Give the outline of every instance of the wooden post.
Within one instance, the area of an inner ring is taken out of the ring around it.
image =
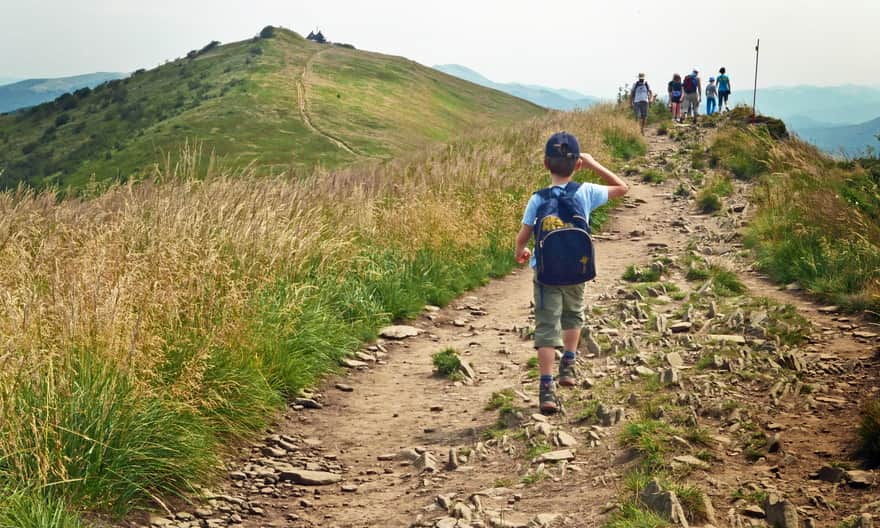
[[[758,37],[757,42],[755,49],[756,51],[756,62],[754,82],[753,97],[753,104],[752,106],[753,110],[752,115],[753,121],[756,116],[756,100],[757,84],[758,68],[759,56],[760,40]]]

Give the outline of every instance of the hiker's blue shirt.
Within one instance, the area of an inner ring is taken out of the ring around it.
[[[575,195],[575,198],[583,208],[586,214],[586,219],[589,224],[590,212],[607,203],[608,199],[608,187],[591,183],[582,183]],[[523,224],[534,228],[537,212],[544,200],[537,194],[533,194],[528,203],[522,221]],[[533,251],[530,263],[531,268],[536,268],[536,257]],[[553,188],[563,190],[566,184],[554,185]]]

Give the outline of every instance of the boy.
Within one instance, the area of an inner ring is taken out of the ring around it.
[[[707,102],[707,108],[706,113],[709,117],[714,114],[716,109],[716,96],[718,92],[717,88],[715,84],[715,78],[711,76],[705,90],[705,94]]]
[[[516,238],[515,256],[518,263],[523,265],[527,260],[536,272],[534,283],[534,296],[536,325],[534,346],[537,350],[540,372],[539,408],[542,413],[550,414],[558,410],[552,373],[556,348],[563,348],[563,355],[558,372],[558,384],[571,387],[576,384],[574,367],[580,331],[584,321],[583,309],[584,283],[556,286],[543,284],[537,281],[536,260],[526,245],[532,236],[539,210],[545,201],[541,194],[551,193],[555,197],[566,196],[573,191],[573,201],[588,224],[591,211],[601,206],[611,199],[623,196],[628,190],[628,185],[612,172],[594,160],[590,154],[580,152],[579,144],[574,136],[565,132],[559,132],[550,137],[545,147],[544,167],[550,171],[551,185],[548,191],[538,191],[530,197],[522,222],[522,227]],[[591,169],[608,185],[598,185],[590,183],[572,184],[572,174],[579,169]]]

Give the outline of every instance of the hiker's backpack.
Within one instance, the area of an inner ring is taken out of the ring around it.
[[[553,187],[540,190],[535,193],[542,199],[542,204],[538,207],[534,229],[537,281],[543,285],[558,286],[578,284],[594,279],[596,275],[593,245],[587,220],[587,215],[582,206],[575,196],[581,184],[571,181],[564,188]]]
[[[697,78],[692,74],[686,76],[683,83],[684,91],[689,94],[697,92]]]
[[[680,99],[682,95],[682,83],[677,83],[673,82],[672,84],[671,82],[671,95],[673,99]]]
[[[649,93],[650,89],[648,83],[644,81],[638,81],[633,89],[634,101],[638,102],[643,101],[648,101],[649,97]]]

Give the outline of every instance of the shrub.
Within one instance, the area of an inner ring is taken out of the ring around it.
[[[461,360],[456,350],[449,348],[436,353],[432,357],[432,362],[438,375],[449,378],[451,378],[459,374],[461,367]]]
[[[62,126],[70,121],[70,115],[65,113],[62,113],[57,116],[54,122],[56,128]]]
[[[260,38],[264,39],[273,38],[275,34],[275,32],[274,27],[270,26],[266,26],[260,31],[259,36]]]
[[[219,41],[213,40],[202,48],[198,53],[203,54],[208,52],[220,46],[221,43]]]
[[[263,53],[262,47],[258,46],[254,46],[249,49],[250,54],[255,56],[262,55]]]
[[[865,403],[862,410],[861,417],[861,421],[858,432],[859,440],[859,451],[861,455],[867,459],[870,464],[876,465],[880,465],[880,398],[876,398]]]

